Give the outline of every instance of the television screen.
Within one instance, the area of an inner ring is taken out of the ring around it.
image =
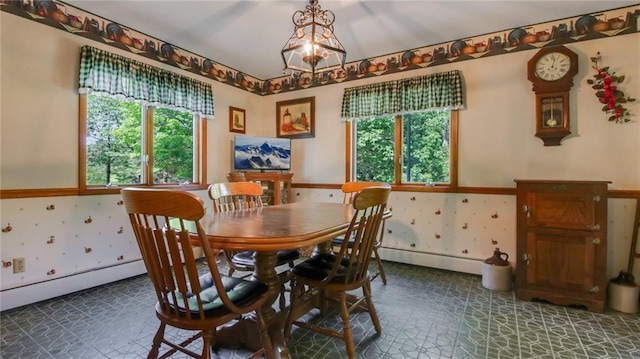
[[[234,143],[234,155],[233,157],[235,170],[290,170],[291,146],[291,139],[285,138],[246,136],[236,135]]]

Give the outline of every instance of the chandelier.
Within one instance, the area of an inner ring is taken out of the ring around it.
[[[313,78],[318,73],[333,70],[339,68],[344,68],[346,57],[346,51],[334,33],[333,24],[335,16],[331,10],[322,10],[317,0],[311,0],[304,10],[297,10],[292,17],[294,28],[293,33],[281,51],[282,57],[285,65],[284,72],[288,70],[293,74],[302,72],[311,73]]]

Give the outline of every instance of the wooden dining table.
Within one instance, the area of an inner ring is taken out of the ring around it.
[[[273,305],[280,294],[281,279],[276,270],[276,250],[297,249],[312,245],[316,245],[316,251],[327,252],[331,250],[330,239],[345,234],[355,210],[348,204],[334,203],[296,202],[288,204],[208,215],[200,221],[212,247],[220,249],[247,250],[257,251],[254,256],[255,268],[253,277],[268,284],[269,288],[269,296],[262,308],[273,346],[273,352],[265,355],[270,359],[291,358],[283,333],[284,321],[287,315],[286,311],[276,311]],[[216,342],[219,346],[232,346],[243,345],[255,351],[262,347],[255,322],[251,317],[247,316],[227,326],[218,328]]]

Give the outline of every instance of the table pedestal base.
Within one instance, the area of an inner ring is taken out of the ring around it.
[[[261,340],[257,323],[253,315],[245,315],[237,320],[217,328],[216,341],[214,348],[225,347],[244,347],[254,352],[260,350],[263,346]],[[281,359],[290,358],[289,351],[283,333],[284,325],[288,314],[288,309],[278,312],[274,312],[267,323],[269,335],[274,349],[274,357],[267,354],[267,358]],[[319,306],[318,300],[304,303],[303,305],[296,307],[296,312],[293,317],[298,318]]]
[[[244,347],[255,352],[263,348],[258,326],[254,318],[248,316],[240,318],[236,321],[217,328],[216,341],[214,348],[225,347]],[[265,353],[267,358],[272,359],[286,359],[290,358],[289,352],[284,339],[281,324],[277,323],[272,323],[268,331],[274,349],[274,353]]]

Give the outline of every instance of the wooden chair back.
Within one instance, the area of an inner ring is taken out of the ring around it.
[[[330,273],[322,282],[329,283],[360,283],[365,280],[369,281],[368,274],[369,264],[377,239],[379,231],[382,225],[383,217],[391,188],[388,184],[384,186],[371,186],[362,190],[355,195],[352,202],[353,207],[356,211],[353,216],[345,236],[350,241],[344,241],[336,253],[336,259]]]
[[[192,249],[194,245],[202,248],[208,268],[222,302],[229,311],[236,313],[243,313],[247,310],[236,307],[228,297],[220,276],[213,252],[199,221],[205,215],[206,207],[202,199],[191,193],[183,191],[135,188],[125,188],[121,192],[148,274],[154,286],[159,304],[165,313],[171,313],[177,316],[183,316],[185,320],[196,319],[205,319],[205,310],[200,295],[203,290]]]
[[[384,182],[364,182],[354,181],[352,182],[347,182],[342,185],[341,189],[343,193],[343,203],[348,204],[352,203],[354,196],[365,188],[375,186],[389,186],[389,184]]]
[[[253,182],[229,182],[225,183],[216,183],[209,186],[208,193],[213,202],[213,213],[227,212],[252,208],[263,207],[262,196],[263,192],[263,188],[260,184]]]
[[[209,185],[208,193],[213,203],[213,213],[220,213],[236,211],[247,209],[263,207],[262,195],[263,193],[263,188],[260,184],[253,182],[228,182],[226,183],[217,183]],[[232,275],[236,270],[243,271],[253,271],[254,267],[246,265],[241,265],[234,262],[233,257],[242,251],[239,250],[224,249],[223,254],[229,268],[228,275]]]

